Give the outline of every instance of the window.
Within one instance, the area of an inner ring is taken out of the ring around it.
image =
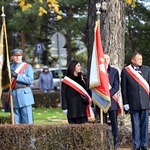
[[[53,78],[61,78],[59,77],[63,78],[65,76],[66,72],[66,70],[61,70],[61,73],[60,70],[54,70],[52,71],[51,71],[53,75]]]
[[[34,72],[34,80],[40,79],[39,78],[39,77],[41,73],[41,71],[36,71],[38,72]]]

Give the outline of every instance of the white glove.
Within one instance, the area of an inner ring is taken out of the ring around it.
[[[65,109],[67,110],[63,110],[63,112],[66,116],[67,115],[67,111],[69,110]]]
[[[109,90],[112,88],[110,84],[107,86],[109,86]]]
[[[124,107],[124,108],[127,112],[129,109],[129,104],[125,104]]]

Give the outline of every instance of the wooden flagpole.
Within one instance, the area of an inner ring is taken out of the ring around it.
[[[6,28],[5,17],[6,15],[4,13],[4,6],[2,6],[2,15],[1,15],[3,23],[4,33],[5,41],[6,51],[7,57],[6,55],[7,59],[6,57],[7,61],[9,60],[8,53],[8,48],[7,33]],[[12,95],[11,91],[12,93],[11,88],[11,81],[10,82],[10,88],[9,86],[10,90],[10,101],[11,115],[11,121],[13,125],[14,123],[14,119],[13,104]],[[8,71],[9,79],[11,80],[10,67]],[[8,64],[9,66],[9,63]]]
[[[14,123],[14,116],[13,105],[12,92],[10,89],[10,102],[11,114],[11,121],[13,125]]]
[[[103,124],[103,112],[101,108],[100,109],[100,123]]]

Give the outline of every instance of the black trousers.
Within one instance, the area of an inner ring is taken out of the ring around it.
[[[88,118],[86,117],[79,117],[77,118],[68,118],[68,123],[71,124],[83,124],[87,122],[88,122]]]
[[[108,111],[108,113],[103,113],[103,122],[107,124],[108,119],[107,116],[109,113],[109,117],[111,124],[112,133],[114,140],[114,146],[116,147],[118,144],[118,119],[117,121],[118,114],[118,110],[111,110],[113,111]],[[95,109],[95,114],[96,120],[100,120],[100,109],[97,105]]]

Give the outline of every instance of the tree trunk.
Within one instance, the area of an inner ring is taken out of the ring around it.
[[[101,24],[101,34],[103,49],[103,51],[108,53],[110,56],[111,60],[111,64],[120,70],[124,65],[124,53],[125,33],[125,4],[123,1],[119,0],[106,0],[107,4],[107,8],[106,12],[101,12],[100,20]],[[90,73],[90,68],[92,52],[93,48],[94,34],[94,29],[96,18],[97,18],[96,13],[96,3],[98,2],[102,3],[102,0],[98,1],[93,0],[89,0],[89,5],[87,25],[87,38],[88,58],[88,77]]]
[[[21,30],[21,47],[24,52],[24,56],[26,56],[25,47],[25,36],[23,30]],[[25,57],[24,58],[25,60]]]
[[[71,39],[71,31],[70,28],[67,32],[66,38],[67,42],[67,66],[70,61],[72,57],[72,52]],[[73,20],[73,15],[72,8],[69,8],[68,13],[68,23],[71,24],[72,24]]]
[[[72,52],[71,39],[71,33],[68,32],[66,36],[67,44],[67,66],[70,61],[72,57]]]

